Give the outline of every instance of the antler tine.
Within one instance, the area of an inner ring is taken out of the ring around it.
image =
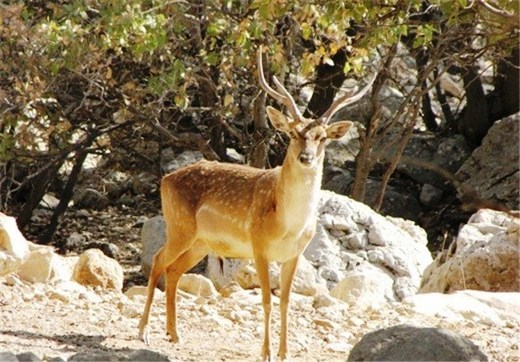
[[[354,95],[351,94],[357,90],[355,90],[335,100],[328,110],[322,115],[321,119],[324,124],[327,124],[335,113],[341,109],[360,100],[370,89],[377,76],[377,73],[367,84],[363,89]]]
[[[297,120],[301,120],[303,117],[299,109],[298,108],[294,99],[281,83],[277,78],[276,76],[273,76],[273,80],[279,91],[284,95],[287,101],[283,103],[287,106],[290,113],[296,121]]]
[[[257,54],[257,68],[259,81],[260,85],[265,92],[278,101],[288,107],[288,110],[295,120],[303,119],[301,113],[297,107],[295,102],[293,98],[289,93],[278,80],[274,75],[273,80],[276,85],[278,89],[281,93],[272,88],[267,82],[264,75],[262,60],[262,46],[259,46]]]

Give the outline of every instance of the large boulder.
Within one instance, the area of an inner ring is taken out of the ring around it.
[[[470,340],[446,329],[417,327],[410,325],[400,325],[382,329],[366,334],[352,349],[347,361],[487,361],[488,357]]]
[[[457,172],[456,176],[466,186],[474,190],[480,198],[504,203],[512,209],[517,209],[520,202],[519,186],[520,182],[519,156],[520,112],[495,123],[484,138],[481,146],[477,148]]]
[[[457,290],[468,289],[491,291],[520,291],[520,251],[519,247],[520,233],[520,220],[502,212],[486,209],[482,209],[472,216],[466,225],[461,228],[457,237],[448,249],[439,254],[434,261],[426,270],[423,276],[420,289],[421,293],[434,292],[449,293]]]
[[[117,261],[104,255],[102,251],[98,249],[89,249],[80,255],[79,259],[75,267],[73,275],[73,279],[80,284],[97,287],[98,286],[104,289],[111,289],[122,290],[124,276],[123,269]]]
[[[6,215],[0,212],[0,276],[9,274],[17,269],[23,262],[29,254],[29,247],[27,241],[18,229],[15,218]]]
[[[365,205],[349,198],[322,190],[318,221],[318,232],[304,253],[305,257],[317,268],[318,276],[326,280],[328,286],[336,296],[347,302],[363,307],[373,306],[391,301],[398,301],[408,296],[415,294],[419,286],[422,273],[432,260],[431,255],[426,246],[427,242],[426,232],[412,222],[401,219],[381,216]],[[364,298],[365,293],[369,293],[372,298]]]

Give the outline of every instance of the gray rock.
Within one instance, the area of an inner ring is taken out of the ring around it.
[[[5,362],[19,362],[19,361],[16,355],[11,352],[0,352],[0,361]]]
[[[464,185],[476,191],[479,198],[502,202],[512,209],[518,209],[520,202],[520,196],[518,190],[520,178],[519,164],[520,160],[519,149],[519,136],[520,112],[495,123],[484,138],[481,146],[477,148],[457,172],[456,176],[462,181]]]
[[[80,207],[83,207],[88,209],[92,209],[99,210],[103,209],[109,205],[109,201],[107,197],[101,193],[101,192],[91,188],[84,188],[75,193],[73,198],[76,205]]]
[[[18,361],[23,362],[41,362],[42,360],[42,359],[32,352],[27,352],[19,354],[15,357],[17,357]]]
[[[420,202],[424,205],[428,207],[432,207],[438,204],[441,199],[444,191],[432,185],[428,184],[424,184],[421,189],[420,198]]]
[[[433,328],[423,328],[407,325],[398,325],[366,334],[352,349],[347,361],[488,361],[487,356],[469,339],[445,329]]]
[[[178,169],[196,162],[203,159],[202,153],[198,151],[185,151],[178,155],[175,155],[171,149],[167,149],[162,152],[161,157],[161,168],[164,174],[172,172]]]
[[[89,361],[130,361],[134,362],[141,361],[170,361],[169,357],[160,353],[154,351],[146,350],[141,349],[129,352],[116,352],[104,351],[86,352],[78,353],[72,356],[68,360],[68,362],[75,361],[75,362],[82,361],[86,362]]]
[[[141,256],[141,268],[147,279],[150,273],[154,256],[165,243],[166,237],[165,233],[166,225],[162,216],[155,216],[145,221],[141,230],[142,251]],[[164,289],[164,276],[161,276],[158,286],[162,289]]]

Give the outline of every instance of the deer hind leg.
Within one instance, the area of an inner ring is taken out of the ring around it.
[[[159,279],[161,275],[164,271],[166,267],[166,262],[165,254],[166,246],[163,246],[154,256],[150,273],[149,278],[147,289],[147,297],[145,306],[144,311],[139,324],[139,338],[147,344],[149,343],[147,328],[151,306],[153,301],[154,293],[156,287]]]
[[[170,265],[166,269],[166,306],[167,322],[166,326],[167,334],[169,334],[172,342],[176,343],[180,341],[177,329],[177,310],[176,306],[177,300],[177,293],[178,283],[182,275],[187,271],[193,267],[203,258],[209,253],[210,249],[202,241],[196,241],[193,246],[182,254]]]
[[[147,298],[143,314],[139,326],[139,338],[148,344],[149,342],[147,330],[146,328],[148,323],[150,311],[153,300],[154,292],[160,277],[169,265],[176,261],[177,258],[189,249],[194,240],[195,230],[194,225],[188,222],[180,228],[180,226],[175,230],[178,225],[168,225],[168,221],[172,221],[165,213],[165,219],[167,223],[167,238],[165,244],[154,256],[147,289]]]
[[[256,269],[262,292],[262,302],[264,313],[264,338],[262,348],[262,361],[271,361],[270,346],[270,333],[271,311],[271,291],[270,287],[269,278],[268,261],[264,256],[260,255],[255,255],[255,265]]]
[[[281,361],[288,359],[287,337],[288,319],[288,310],[290,298],[291,287],[298,263],[299,258],[297,257],[282,264],[281,275],[281,296],[280,300],[281,322],[280,344],[279,349],[278,356]]]

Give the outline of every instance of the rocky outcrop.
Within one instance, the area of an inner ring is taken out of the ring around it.
[[[401,219],[381,216],[365,205],[343,196],[324,191],[322,194],[317,234],[304,253],[305,257],[317,268],[318,275],[324,279],[334,295],[349,303],[366,307],[378,305],[391,301],[398,301],[417,292],[423,270],[431,263],[431,255],[426,246],[427,242],[426,233],[412,222]]]
[[[465,186],[475,190],[479,198],[503,203],[512,209],[518,209],[520,202],[519,186],[520,182],[520,173],[519,137],[520,112],[494,123],[482,141],[482,145],[475,150],[458,171],[456,175],[458,179],[462,181]]]
[[[426,270],[423,276],[420,289],[420,293],[434,292],[449,293],[457,290],[468,289],[491,291],[520,291],[520,220],[502,212],[486,209],[482,209],[472,216],[466,225],[461,228],[457,237],[448,249],[439,254],[434,261]]]
[[[94,287],[98,286],[104,289],[112,289],[121,290],[123,286],[123,281],[124,277],[123,270],[117,261],[106,256],[98,249],[88,249],[80,256],[73,273],[73,279],[80,284]]]
[[[359,343],[355,345],[346,361],[488,361],[488,357],[469,339],[445,329],[437,328],[423,328],[410,325],[398,325],[369,333],[364,336]]]

